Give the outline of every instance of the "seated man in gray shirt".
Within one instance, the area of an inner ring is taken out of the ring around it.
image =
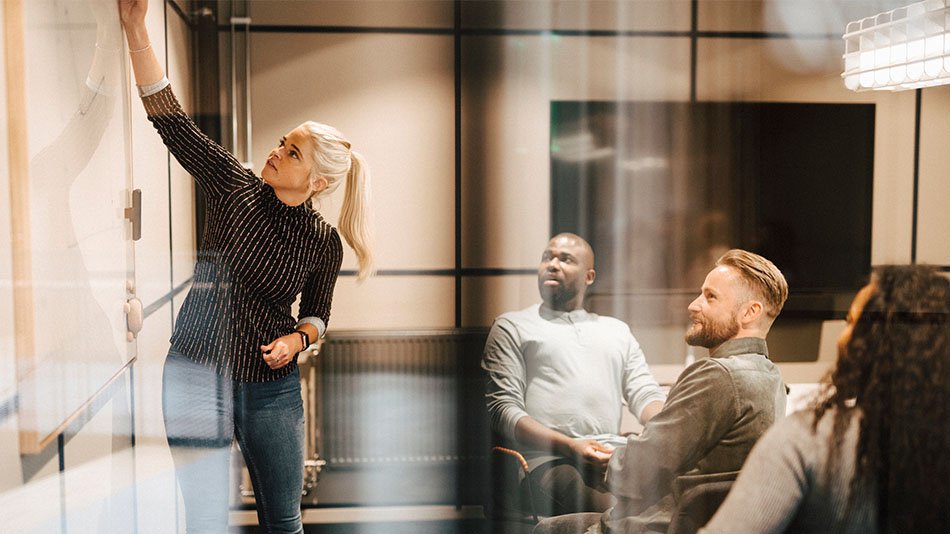
[[[481,362],[488,375],[487,403],[493,430],[518,448],[527,458],[531,473],[520,484],[529,484],[539,515],[605,510],[613,501],[603,484],[603,471],[615,447],[626,443],[619,435],[623,400],[643,424],[661,409],[666,397],[648,370],[642,350],[625,323],[616,319],[589,313],[583,309],[585,292],[595,279],[593,251],[585,240],[573,234],[559,234],[550,240],[542,256],[538,271],[538,283],[543,303],[520,311],[503,314],[493,323]]]
[[[700,294],[688,307],[691,324],[685,336],[688,344],[710,348],[710,358],[700,360],[685,369],[672,388],[663,410],[647,423],[639,436],[633,436],[613,454],[608,467],[606,481],[618,502],[613,508],[602,514],[574,514],[542,521],[534,533],[616,533],[666,532],[676,503],[674,493],[680,494],[700,482],[734,479],[756,441],[774,422],[785,415],[787,392],[777,367],[769,360],[765,337],[787,298],[788,290],[784,276],[770,261],[756,254],[734,249],[723,255],[706,278]]]

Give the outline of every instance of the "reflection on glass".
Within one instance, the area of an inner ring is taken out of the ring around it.
[[[734,247],[755,251],[773,259],[789,280],[792,295],[777,325],[800,319],[816,321],[836,317],[835,294],[851,294],[861,285],[870,265],[871,184],[873,168],[874,105],[834,104],[675,102],[570,102],[553,102],[551,117],[552,227],[554,232],[573,231],[589,239],[599,256],[598,281],[591,298],[593,310],[624,319],[632,325],[680,325],[686,321],[686,306],[701,285],[702,279],[722,252]]]

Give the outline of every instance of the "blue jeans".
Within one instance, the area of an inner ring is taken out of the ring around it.
[[[165,360],[163,382],[163,414],[167,436],[185,506],[187,533],[226,533],[228,529],[229,462],[232,439],[237,438],[250,474],[255,495],[259,523],[266,532],[303,533],[300,510],[304,454],[304,421],[299,374],[299,370],[277,381],[260,383],[242,383],[219,375],[209,368],[194,362],[172,349]]]

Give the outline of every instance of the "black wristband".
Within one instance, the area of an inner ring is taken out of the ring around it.
[[[301,350],[304,350],[311,345],[310,344],[309,336],[305,331],[301,330],[294,330],[301,335],[303,346]]]

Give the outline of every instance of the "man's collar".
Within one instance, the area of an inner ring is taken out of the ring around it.
[[[758,337],[745,337],[732,339],[725,342],[717,348],[714,352],[710,353],[710,357],[723,358],[743,354],[760,354],[768,358],[768,350],[766,340]]]
[[[560,319],[577,321],[588,317],[588,312],[583,308],[570,311],[561,311],[555,310],[542,302],[539,307],[539,313],[542,318],[547,320]]]

